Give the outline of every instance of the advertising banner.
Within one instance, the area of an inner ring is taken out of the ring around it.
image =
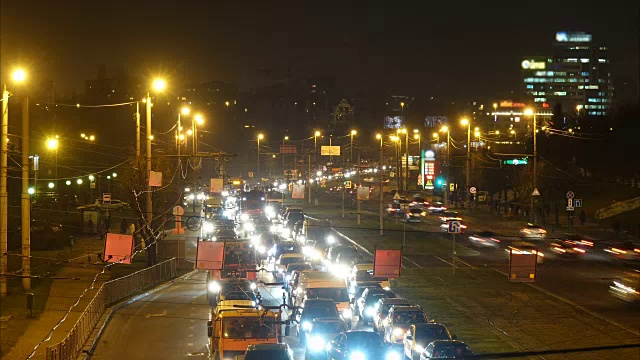
[[[340,156],[340,146],[321,146],[321,155],[326,156]]]
[[[384,129],[399,129],[403,128],[405,123],[404,118],[404,116],[385,116],[384,121]]]
[[[280,145],[280,154],[296,154],[297,152],[297,150],[296,145],[290,145],[286,144],[284,145]]]
[[[305,191],[305,185],[302,185],[294,184],[292,190],[292,199],[304,199]]]
[[[385,249],[377,249],[376,247],[374,258],[374,277],[387,278],[399,278],[401,274],[402,258],[402,249],[397,250]]]
[[[224,186],[222,178],[211,178],[210,181],[210,193],[221,193],[223,190],[223,186]]]
[[[156,187],[161,187],[162,185],[162,172],[160,172],[150,171],[149,178],[149,186]]]
[[[133,241],[133,235],[107,233],[104,251],[104,260],[109,263],[114,263],[131,264],[132,259],[131,258],[133,251],[134,242]]]
[[[196,264],[196,269],[216,270],[220,270],[223,268],[224,256],[224,249],[225,245],[224,242],[198,241],[197,245]]]

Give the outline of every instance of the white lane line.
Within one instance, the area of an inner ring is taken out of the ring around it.
[[[437,256],[434,255],[435,258],[443,262],[452,266],[454,265],[454,264]]]
[[[414,261],[405,256],[402,257],[416,266],[416,267],[421,268],[421,266]]]
[[[343,238],[351,243],[366,253],[371,256],[373,256],[373,253],[371,252],[363,246],[359,244],[344,234],[337,230],[333,228],[332,229],[332,230]],[[405,259],[411,262],[415,265],[420,268],[420,266],[416,263],[406,257],[402,257]],[[408,268],[403,264],[402,267],[404,268]]]

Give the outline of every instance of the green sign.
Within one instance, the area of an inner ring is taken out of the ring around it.
[[[526,165],[528,164],[528,160],[527,158],[524,158],[520,159],[515,159],[505,160],[504,159],[503,164],[512,165]]]

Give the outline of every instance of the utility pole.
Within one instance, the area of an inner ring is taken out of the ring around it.
[[[450,188],[450,132],[451,131],[447,130],[447,160],[446,175],[446,179],[445,200],[445,207],[446,207],[450,206],[448,204]]]
[[[146,183],[146,224],[148,228],[149,238],[149,243],[155,241],[155,235],[152,228],[153,212],[152,193],[150,183],[150,176],[152,165],[151,159],[152,153],[151,154],[152,149],[151,114],[151,100],[150,93],[147,93],[146,104],[146,177],[145,175]],[[149,264],[153,266],[156,262],[155,250],[156,252],[157,248],[154,243],[149,249],[148,256],[150,259]]]
[[[360,164],[361,160],[360,157],[360,153],[358,153],[358,160],[357,173],[357,177],[358,187],[356,191],[357,207],[357,224],[360,225],[361,223],[361,210],[360,212],[361,205],[361,201],[358,196],[358,191],[361,187],[360,180]]]
[[[139,102],[136,102],[136,115],[135,113],[136,119],[136,156],[138,161],[140,159],[141,151],[141,143],[140,138],[141,132],[140,115]]]
[[[405,173],[404,190],[408,191],[409,170],[409,139],[408,134],[409,132],[405,129],[404,128],[405,138],[405,147],[406,151],[405,158]]]
[[[309,152],[308,157],[308,178],[307,182],[308,190],[308,201],[310,205],[311,203],[311,175],[312,177],[311,170],[311,155]]]
[[[379,168],[380,172],[379,181],[379,235],[382,236],[383,234],[383,213],[384,209],[383,180],[384,176],[383,163],[383,136],[378,133],[380,141],[380,150],[379,148],[380,156],[380,161]]]
[[[0,235],[0,296],[6,296],[7,292],[7,277],[6,279],[7,265],[8,235],[8,196],[7,192],[8,158],[8,106],[9,94],[5,86],[3,87],[2,102],[2,120],[0,146]]]
[[[537,189],[537,127],[536,114],[534,109],[533,116],[533,141],[534,145],[533,150],[533,184],[534,190]],[[534,206],[536,196],[531,195],[531,210],[533,214],[533,223],[537,223],[537,214],[536,210]]]
[[[29,184],[29,143],[30,139],[29,134],[29,98],[25,95],[23,99],[22,108],[22,176],[21,211],[22,224],[21,228],[22,248],[22,281],[23,289],[27,291],[30,290],[30,270],[31,264],[30,259],[30,227],[31,223],[30,218],[30,196],[28,192]]]

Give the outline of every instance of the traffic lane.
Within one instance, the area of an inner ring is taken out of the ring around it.
[[[208,359],[209,355],[207,331],[207,325],[210,309],[206,298],[205,273],[201,272],[180,278],[166,288],[128,305],[114,313],[99,342],[92,358],[99,359],[115,359],[120,358],[141,359],[145,358],[170,359],[187,357],[197,359]]]

